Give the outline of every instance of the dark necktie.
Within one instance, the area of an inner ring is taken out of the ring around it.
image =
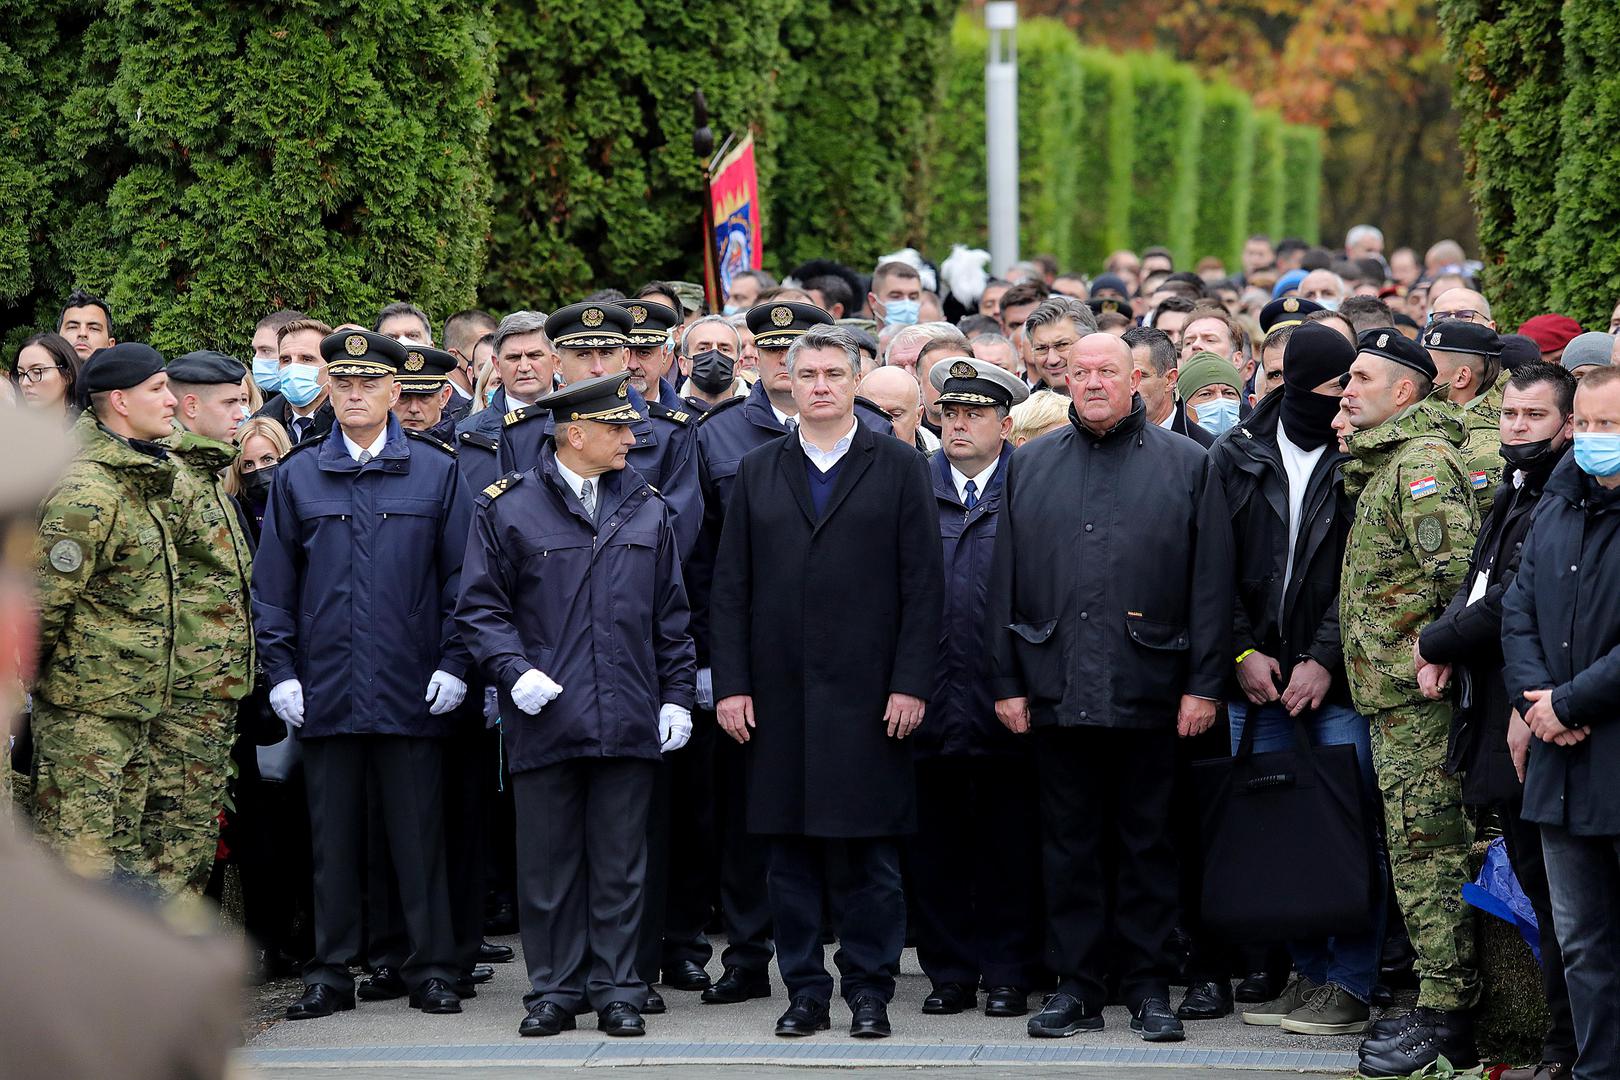
[[[979,500],[976,483],[974,480],[970,479],[965,483],[965,495],[964,504],[967,509],[971,510],[977,505]]]
[[[582,484],[579,495],[582,504],[588,516],[594,523],[596,515],[596,501],[591,480],[585,480]]]
[[[369,450],[363,449],[358,458],[358,462],[362,467],[372,459],[372,455]]]
[[[293,419],[293,441],[295,445],[307,438],[313,422],[308,418],[298,417]]]

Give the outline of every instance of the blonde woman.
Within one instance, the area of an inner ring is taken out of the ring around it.
[[[1069,422],[1070,397],[1050,391],[1042,390],[1031,394],[1025,401],[1013,407],[1010,414],[1013,422],[1008,438],[1016,448],[1045,433],[1060,428]]]
[[[255,417],[245,422],[237,431],[235,440],[241,452],[227,469],[224,484],[227,493],[239,499],[248,518],[254,544],[258,543],[270,487],[278,463],[291,449],[290,440],[283,426],[275,420],[267,417]]]

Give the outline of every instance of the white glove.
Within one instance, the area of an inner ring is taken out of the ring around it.
[[[526,714],[536,715],[548,704],[562,694],[562,687],[545,674],[537,669],[531,669],[520,676],[511,689],[511,695],[515,704]]]
[[[703,708],[712,710],[715,704],[714,699],[711,668],[702,668],[696,672],[696,704]]]
[[[659,734],[662,752],[668,752],[680,749],[687,744],[693,729],[690,711],[675,704],[666,703],[661,706],[659,717]]]
[[[450,712],[459,706],[465,698],[467,685],[464,681],[441,670],[435,670],[430,680],[425,699],[430,705],[430,715],[440,715]]]
[[[301,684],[298,679],[287,679],[275,685],[269,693],[269,700],[274,713],[286,723],[295,728],[301,728],[304,721],[304,699]]]

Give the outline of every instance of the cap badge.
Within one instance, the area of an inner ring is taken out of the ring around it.
[[[581,321],[586,327],[595,328],[599,326],[603,323],[605,317],[603,312],[598,308],[591,307],[585,310],[581,316]]]
[[[357,357],[364,355],[368,349],[368,343],[365,337],[359,334],[352,334],[345,339],[345,350],[350,356]]]
[[[647,317],[647,310],[644,306],[638,305],[631,305],[629,311],[635,325],[640,325],[646,321]]]
[[[977,371],[972,364],[966,361],[958,361],[952,365],[949,371],[949,375],[953,378],[961,378],[963,379],[976,377]]]
[[[1436,345],[1440,343],[1442,339],[1441,332],[1437,330],[1431,333],[1429,340],[1430,345]]]
[[[420,371],[424,366],[425,361],[420,353],[410,352],[405,365],[406,370],[412,372]]]
[[[617,396],[621,399],[627,399],[628,395],[628,380],[620,383],[617,390]]]
[[[1299,303],[1296,298],[1290,297],[1284,300],[1283,310],[1290,313],[1295,312],[1299,309]]]
[[[784,328],[790,325],[793,320],[793,313],[787,306],[779,306],[772,309],[770,315],[772,323],[779,328]]]
[[[1383,348],[1387,347],[1388,339],[1388,334],[1381,334],[1377,340],[1377,348]]]

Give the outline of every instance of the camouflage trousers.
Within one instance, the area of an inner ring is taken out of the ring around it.
[[[174,698],[168,713],[151,723],[148,750],[150,766],[141,831],[147,869],[162,895],[173,896],[185,891],[201,895],[212,872],[220,831],[218,816],[223,808],[230,769],[230,752],[234,738],[237,703],[219,698]]]
[[[35,697],[32,722],[35,753],[34,820],[38,835],[76,871],[87,876],[107,876],[117,872],[144,875],[146,858],[141,841],[142,819],[147,798],[149,722],[113,719],[58,708]]]
[[[1372,753],[1384,805],[1388,849],[1395,892],[1416,956],[1414,968],[1420,982],[1419,1005],[1444,1010],[1472,1008],[1480,997],[1480,981],[1475,959],[1475,926],[1472,911],[1461,898],[1461,886],[1472,878],[1467,865],[1473,829],[1464,811],[1459,780],[1443,771],[1452,709],[1445,701],[1378,711],[1371,714]]]

